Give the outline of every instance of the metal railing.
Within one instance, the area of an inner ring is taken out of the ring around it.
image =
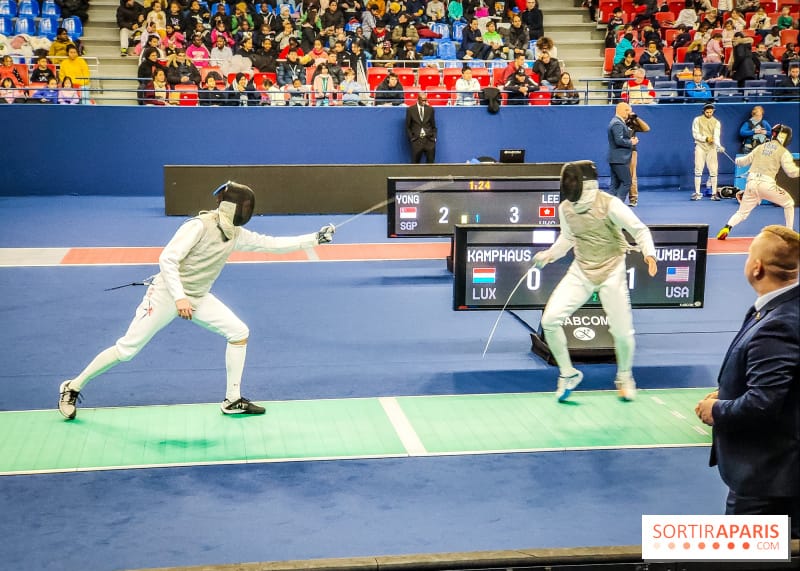
[[[364,86],[358,105],[367,106],[396,105],[407,105],[415,103],[417,93],[425,91],[432,106],[486,106],[487,102],[483,89],[474,93],[474,103],[470,105],[462,102],[457,89],[440,86],[424,89],[414,85],[403,87],[402,99],[395,91],[382,91]],[[100,76],[91,78],[88,86],[82,88],[82,102],[100,105],[123,102],[133,105],[146,103],[143,99],[144,89],[150,78]],[[623,100],[625,80],[603,77],[582,79],[576,88],[579,98],[572,104],[591,105],[604,105],[615,104]],[[717,103],[722,103],[799,101],[798,89],[760,86],[718,90],[713,100]],[[275,92],[267,92],[256,86],[246,92],[252,95],[248,106],[277,106],[297,104],[299,100],[290,101],[291,89],[282,88],[283,101],[274,103]],[[193,106],[199,104],[203,89],[193,85],[187,88],[169,89],[171,96],[166,104],[178,106]],[[654,104],[705,102],[705,100],[693,100],[685,96],[681,83],[674,88],[669,89],[655,88]],[[542,87],[537,91],[531,92],[526,103],[532,106],[568,104],[555,100],[553,88]],[[40,85],[13,88],[20,101],[29,100]],[[318,106],[317,98],[310,85],[304,85],[303,90],[307,106]],[[336,91],[328,99],[326,104],[320,105],[334,107],[346,105],[342,100],[342,91]],[[502,104],[508,104],[508,93],[501,85],[497,87]],[[393,96],[397,97],[396,101],[385,101]],[[228,105],[237,106],[232,100]]]

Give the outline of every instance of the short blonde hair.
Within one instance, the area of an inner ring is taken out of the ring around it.
[[[762,229],[761,234],[768,240],[769,244],[764,250],[762,262],[766,271],[782,281],[791,281],[797,279],[800,266],[800,234],[785,226],[779,225],[769,225]]]

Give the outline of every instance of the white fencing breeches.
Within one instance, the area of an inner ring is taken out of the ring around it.
[[[592,283],[573,262],[565,276],[552,293],[543,313],[541,324],[545,334],[545,338],[562,375],[572,375],[573,368],[563,327],[564,320],[570,316],[597,292],[608,319],[609,330],[614,340],[618,372],[626,373],[632,370],[633,357],[635,348],[634,331],[627,281],[626,267],[623,259],[604,282],[598,285]]]

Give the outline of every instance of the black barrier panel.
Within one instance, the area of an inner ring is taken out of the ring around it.
[[[164,167],[165,215],[193,215],[202,210],[216,207],[211,191],[226,180],[233,180],[251,186],[256,194],[256,214],[355,214],[370,208],[386,199],[387,177],[415,177],[419,178],[449,176],[482,177],[519,176],[559,177],[562,163],[501,164],[496,163],[460,164],[325,165],[261,165],[257,166],[235,165],[204,166],[190,165],[168,165]],[[385,208],[375,212],[387,212]]]

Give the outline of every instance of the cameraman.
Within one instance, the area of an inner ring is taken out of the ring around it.
[[[631,185],[629,193],[629,207],[637,207],[638,201],[637,159],[638,155],[637,149],[638,143],[638,137],[637,143],[632,146],[631,160],[630,164],[631,180]],[[633,131],[634,137],[640,132],[648,132],[650,129],[649,125],[640,117],[636,113],[631,113],[625,121],[626,126]]]

